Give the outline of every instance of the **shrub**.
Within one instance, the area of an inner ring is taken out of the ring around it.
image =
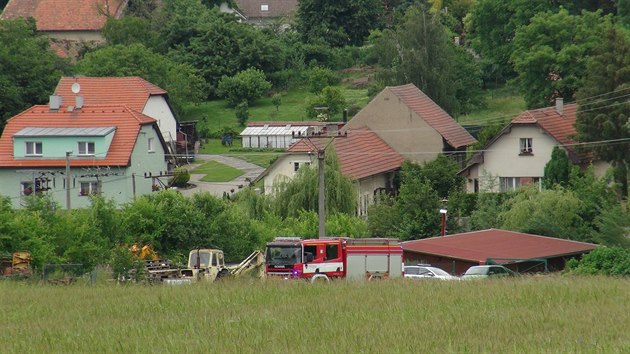
[[[319,67],[315,67],[310,69],[308,73],[308,78],[309,88],[310,92],[317,94],[322,91],[324,87],[331,86],[335,85],[339,80],[338,76],[331,70],[327,68]]]
[[[567,270],[572,273],[576,274],[595,275],[630,276],[630,249],[619,247],[612,247],[600,246],[586,255],[579,261],[573,260],[567,263]]]
[[[177,167],[174,171],[173,177],[169,180],[169,185],[177,187],[186,187],[190,179],[190,175],[187,169],[182,167]]]
[[[244,100],[236,106],[235,113],[237,119],[240,126],[244,126],[247,121],[249,117],[249,109],[248,111],[249,106],[247,100]]]
[[[224,76],[220,81],[218,85],[218,95],[223,98],[225,98],[229,106],[234,107],[241,102],[245,100],[248,104],[259,98],[269,90],[271,89],[271,83],[267,81],[264,72],[257,69],[251,68],[244,71],[242,71],[231,77]]]

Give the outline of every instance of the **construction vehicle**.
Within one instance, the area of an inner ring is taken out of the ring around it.
[[[10,255],[0,257],[0,273],[3,277],[26,278],[32,276],[32,270],[31,266],[32,258],[31,253],[26,251],[20,251],[18,252],[14,252]]]
[[[266,256],[265,270],[266,276],[278,276],[287,279],[306,279],[314,282],[320,280],[326,281],[336,278],[354,279],[358,280],[365,279],[369,280],[402,277],[403,254],[402,247],[398,240],[386,238],[366,238],[356,239],[341,237],[314,239],[304,239],[293,237],[279,237],[266,244]]]
[[[247,272],[252,269],[259,268],[264,264],[263,254],[259,251],[255,251],[239,264],[232,266],[226,266],[224,259],[224,254],[222,250],[214,249],[196,249],[189,252],[187,268],[178,270],[178,276],[173,276],[169,273],[165,276],[161,278],[164,283],[171,284],[183,284],[197,282],[211,282],[229,276],[239,276]]]

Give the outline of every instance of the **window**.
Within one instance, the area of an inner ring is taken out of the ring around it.
[[[261,4],[261,11],[265,12],[268,11],[269,11],[269,7],[268,4]]]
[[[34,192],[38,193],[50,190],[49,183],[51,179],[45,177],[35,178],[35,188],[33,191],[33,181],[27,181],[21,182],[21,195],[30,195]]]
[[[43,152],[43,147],[42,142],[26,142],[26,155],[31,156],[41,156]]]
[[[520,141],[520,153],[523,154],[531,154],[533,151],[532,138],[521,138]]]
[[[326,245],[326,260],[328,260],[335,259],[339,257],[338,252],[338,244],[328,244],[330,245]]]
[[[294,171],[298,171],[299,167],[299,162],[294,162]]]
[[[500,177],[500,192],[504,192],[516,190],[521,184],[521,178],[519,177]]]
[[[152,152],[156,151],[154,149],[154,138],[148,138],[148,152]]]
[[[93,142],[78,142],[78,155],[94,155],[95,153],[95,143]]]
[[[93,194],[98,194],[101,192],[100,187],[100,183],[97,181],[92,181],[90,182],[81,182],[80,185],[80,196],[87,196]]]

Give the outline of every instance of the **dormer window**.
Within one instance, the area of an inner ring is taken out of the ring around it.
[[[520,154],[532,154],[533,152],[532,138],[520,138]]]
[[[88,142],[82,141],[84,142],[78,142],[78,155],[81,156],[91,156],[95,155],[95,143],[93,142]]]
[[[26,142],[26,156],[42,156],[43,152],[43,146],[42,142],[36,142],[28,141],[30,142]]]
[[[261,10],[262,12],[266,12],[269,11],[269,8],[268,4],[261,4]]]

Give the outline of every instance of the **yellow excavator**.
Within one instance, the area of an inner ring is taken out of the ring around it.
[[[145,245],[141,246],[137,244],[133,244],[129,249],[133,254],[136,259],[143,260],[159,260],[159,257],[157,253],[150,244]]]

